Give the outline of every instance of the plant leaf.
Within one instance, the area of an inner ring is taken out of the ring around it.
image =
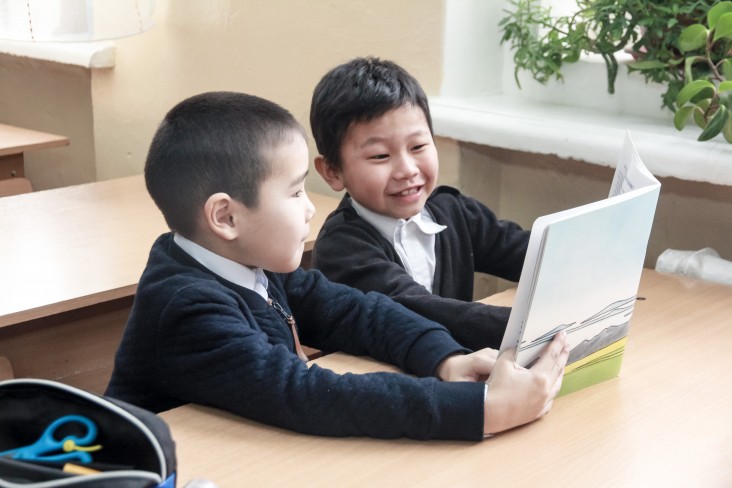
[[[692,69],[692,65],[696,62],[705,60],[704,56],[694,56],[685,58],[684,77],[687,82],[691,82],[693,80]]]
[[[720,93],[727,91],[732,90],[732,80],[721,82],[717,89],[717,92]]]
[[[732,80],[728,80],[720,83],[717,89],[717,93],[719,96],[719,103],[725,105],[727,108],[732,110]]]
[[[718,40],[723,38],[732,39],[732,12],[728,12],[719,17],[719,18],[714,29],[714,33],[713,40],[715,42]]]
[[[668,64],[658,60],[643,60],[641,61],[633,62],[628,64],[628,68],[631,70],[641,70],[639,71],[645,70],[663,68]]]
[[[713,117],[707,126],[698,137],[698,141],[706,141],[711,139],[720,133],[729,119],[729,113],[727,107],[722,105],[718,109]]]
[[[724,137],[727,142],[732,143],[732,117],[729,117],[722,130],[722,133]]]
[[[722,1],[713,6],[709,11],[707,16],[709,28],[714,29],[715,28],[719,18],[726,13],[732,12],[732,2],[728,1]]]
[[[721,68],[722,74],[727,80],[732,80],[732,58],[728,58],[723,61],[722,62],[722,70]]]
[[[674,125],[677,130],[681,131],[685,127],[688,120],[690,116],[696,107],[692,105],[687,105],[676,110],[674,117]]]
[[[723,93],[719,94],[718,103],[725,106],[729,109],[732,110],[732,92],[726,92],[728,93]]]
[[[701,47],[705,46],[709,32],[706,27],[700,24],[694,24],[684,28],[679,37],[679,47],[682,52],[686,52],[701,48]]]
[[[696,108],[693,113],[693,117],[695,122],[699,127],[703,129],[707,126],[707,122],[704,116],[705,113],[708,109],[711,103],[710,99],[704,99],[697,103]]]
[[[723,61],[722,66],[722,72],[726,79],[731,80],[732,80],[732,58],[728,58]]]
[[[694,102],[702,99],[714,97],[715,91],[715,85],[706,80],[695,80],[692,81],[681,89],[676,99],[676,103],[677,107],[681,107],[690,101]]]

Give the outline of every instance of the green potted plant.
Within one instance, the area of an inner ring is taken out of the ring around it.
[[[732,12],[732,1],[717,2],[710,0],[667,0],[663,2],[649,2],[645,0],[577,0],[577,9],[573,15],[553,16],[550,9],[543,6],[540,0],[509,0],[513,7],[501,21],[502,43],[509,43],[514,53],[516,83],[519,71],[528,71],[538,82],[545,83],[554,78],[562,80],[562,64],[577,62],[583,52],[600,55],[606,64],[608,92],[613,93],[619,66],[614,54],[623,51],[630,52],[635,60],[628,64],[628,70],[641,72],[647,82],[663,84],[666,89],[662,96],[662,105],[674,112],[680,105],[695,104],[696,109],[689,105],[675,121],[680,131],[690,117],[705,129],[712,126],[704,135],[706,140],[721,132],[726,134],[723,128],[711,135],[730,109],[726,81],[730,79],[729,64],[732,57],[732,36],[727,31],[728,13]],[[689,88],[679,100],[682,89],[693,81],[700,91]],[[712,121],[717,113],[721,114],[712,125]],[[714,89],[700,80],[710,82]],[[720,111],[719,105],[727,108]]]
[[[726,1],[717,4],[708,11],[706,25],[699,23],[688,26],[682,32],[679,39],[679,48],[684,54],[684,77],[685,85],[678,93],[675,102],[677,108],[674,118],[675,127],[682,131],[690,117],[703,129],[698,139],[705,142],[721,133],[728,143],[732,143],[732,118],[730,114],[732,107],[732,2]]]

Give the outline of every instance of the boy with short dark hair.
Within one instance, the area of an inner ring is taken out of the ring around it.
[[[229,92],[199,94],[180,103],[166,115],[151,144],[145,167],[146,186],[172,230],[156,240],[139,285],[106,394],[157,412],[191,402],[212,406],[258,421],[304,433],[337,436],[408,437],[420,439],[474,439],[532,421],[548,411],[560,385],[567,352],[565,336],[557,336],[546,355],[531,369],[516,368],[512,353],[497,358],[491,349],[470,354],[453,340],[443,327],[425,319],[380,294],[363,292],[327,280],[320,272],[298,268],[314,209],[303,188],[310,161],[303,129],[285,109],[258,97]],[[395,365],[414,376],[398,373],[342,375],[305,362],[299,342],[323,350],[370,356]]]
[[[473,301],[474,274],[476,270],[516,282],[520,276],[530,235],[515,223],[499,220],[486,206],[450,187],[435,188],[438,170],[438,157],[433,138],[432,122],[427,97],[415,78],[395,63],[375,58],[357,58],[331,70],[320,80],[313,93],[310,116],[311,128],[319,153],[314,166],[334,191],[347,191],[337,210],[328,217],[314,245],[312,264],[330,279],[366,291],[377,291],[385,294],[419,314],[445,326],[460,344],[473,350],[499,348],[511,308],[491,306]]]

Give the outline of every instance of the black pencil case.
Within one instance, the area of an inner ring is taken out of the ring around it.
[[[162,419],[153,413],[118,400],[98,395],[58,382],[36,379],[16,379],[0,382],[0,488],[89,487],[130,488],[175,488],[176,467],[175,445],[167,425]],[[55,449],[45,449],[50,439]]]

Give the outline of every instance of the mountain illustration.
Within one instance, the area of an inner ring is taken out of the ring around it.
[[[570,350],[567,364],[570,364],[583,358],[614,343],[628,335],[629,325],[627,321],[621,324],[607,327],[594,337],[583,341]]]

